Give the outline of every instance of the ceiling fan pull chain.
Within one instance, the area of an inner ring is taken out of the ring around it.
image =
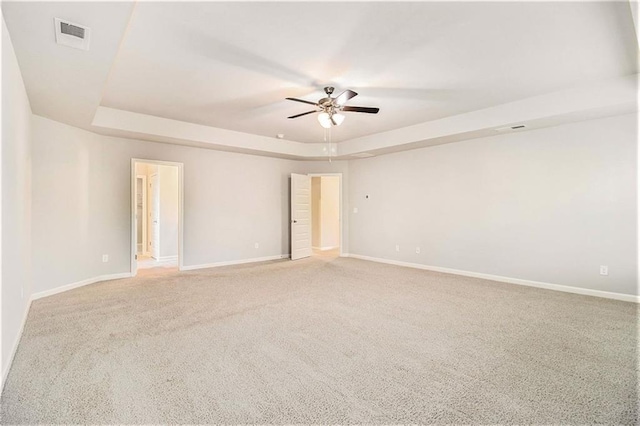
[[[329,163],[333,162],[332,161],[332,128],[330,128],[328,129],[329,135],[329,153],[328,151],[329,159]]]

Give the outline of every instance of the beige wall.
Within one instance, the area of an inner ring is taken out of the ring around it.
[[[319,249],[329,249],[339,247],[340,241],[340,178],[336,176],[314,176],[311,180],[312,237],[312,247]]]
[[[146,163],[136,162],[135,167],[135,173],[136,175],[140,175],[147,176],[148,174],[148,166]]]
[[[625,294],[636,294],[637,290],[637,122],[636,115],[624,115],[443,145],[350,162],[350,253],[439,267]],[[609,266],[609,276],[599,275],[599,265]]]
[[[321,176],[321,248],[326,249],[339,247],[340,243],[340,205],[339,201],[340,193],[340,182],[339,177],[333,176]]]

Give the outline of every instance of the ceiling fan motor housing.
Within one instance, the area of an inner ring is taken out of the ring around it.
[[[321,108],[325,110],[325,112],[331,113],[332,111],[336,106],[333,102],[334,99],[331,98],[331,94],[333,93],[334,89],[334,87],[325,87],[324,90],[327,95],[327,97],[319,100],[318,103]]]

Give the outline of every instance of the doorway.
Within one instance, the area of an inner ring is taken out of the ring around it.
[[[311,176],[311,235],[313,255],[318,255],[335,257],[339,256],[340,248],[340,180],[338,176],[324,175],[318,176]]]
[[[337,257],[343,255],[342,230],[343,217],[342,186],[342,173],[315,173],[306,175],[291,174],[291,259],[294,260],[310,256]]]
[[[183,181],[183,163],[138,159],[132,159],[132,228],[131,273],[133,277],[140,271],[146,275],[177,271],[182,269]]]

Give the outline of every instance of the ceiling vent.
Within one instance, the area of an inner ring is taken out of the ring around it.
[[[513,125],[515,126],[510,126],[506,127],[496,128],[495,131],[502,132],[510,131],[515,130],[521,130],[526,128],[526,126],[524,125]]]
[[[63,45],[83,50],[89,50],[90,39],[91,33],[91,29],[87,27],[57,18],[55,18],[56,43]]]

